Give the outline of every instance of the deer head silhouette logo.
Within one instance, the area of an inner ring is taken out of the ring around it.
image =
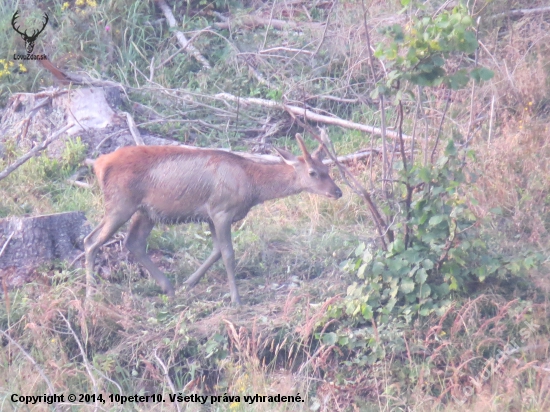
[[[25,41],[25,45],[27,53],[30,54],[33,52],[34,47],[34,43],[37,38],[42,32],[46,26],[49,20],[48,14],[44,13],[44,17],[45,17],[42,28],[38,30],[34,29],[32,35],[27,34],[27,29],[23,32],[19,31],[19,26],[16,26],[16,21],[19,16],[19,11],[17,10],[12,18],[12,26],[15,31],[20,34],[24,41]]]

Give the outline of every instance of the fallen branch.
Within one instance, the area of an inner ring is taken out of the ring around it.
[[[5,179],[8,175],[19,167],[31,158],[36,154],[45,149],[62,134],[75,125],[70,123],[50,136],[39,145],[36,146],[5,169],[0,173],[0,180]]]
[[[541,8],[526,9],[522,9],[512,10],[494,15],[489,17],[488,20],[490,20],[495,19],[500,17],[504,17],[523,16],[529,14],[534,14],[550,12],[550,7],[539,7]]]
[[[184,50],[194,57],[198,61],[202,64],[204,68],[211,69],[211,66],[207,60],[199,51],[196,47],[192,45],[181,31],[175,30],[175,34],[178,41]],[[169,27],[173,29],[178,26],[175,18],[170,8],[165,0],[155,0],[156,3],[162,11],[167,20]]]
[[[350,161],[362,159],[374,155],[380,154],[381,150],[380,149],[376,149],[372,150],[372,152],[369,148],[368,150],[343,156],[339,156],[335,159],[341,163],[345,163]],[[335,162],[331,159],[325,159],[322,163],[329,165],[334,163]]]
[[[329,124],[335,125],[346,128],[358,130],[377,135],[382,135],[382,130],[376,127],[357,123],[336,117],[331,117],[318,114],[310,110],[295,106],[287,105],[283,103],[257,98],[242,98],[226,93],[220,93],[213,96],[222,100],[237,101],[243,105],[248,104],[252,104],[265,107],[278,109],[287,111],[296,116],[305,117],[309,120]],[[397,139],[399,137],[397,132],[386,130],[386,136],[393,139]],[[410,140],[411,136],[403,135],[403,139]]]
[[[302,30],[295,21],[289,21],[274,19],[260,17],[258,16],[247,15],[234,19],[228,19],[222,22],[218,23],[213,23],[212,26],[218,29],[228,29],[233,26],[239,25],[240,24],[246,26],[252,27],[263,26],[268,26],[278,30],[291,29],[300,31]],[[319,26],[318,23],[314,25]]]
[[[273,47],[271,48],[262,50],[257,53],[262,54],[267,54],[271,52],[278,51],[284,51],[294,53],[302,53],[307,54],[312,56],[313,52],[307,50],[294,48],[284,47]]]

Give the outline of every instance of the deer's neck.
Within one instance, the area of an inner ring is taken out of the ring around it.
[[[254,187],[254,203],[257,204],[273,199],[281,198],[299,193],[303,190],[298,184],[298,178],[294,168],[286,164],[265,164],[253,163],[250,170]]]

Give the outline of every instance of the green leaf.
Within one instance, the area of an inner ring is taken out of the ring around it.
[[[422,265],[424,269],[429,270],[433,269],[434,265],[434,263],[429,259],[425,259],[422,261]]]
[[[403,6],[405,7],[409,5],[410,1],[411,0],[401,0],[402,7]]]
[[[370,250],[366,250],[363,254],[362,260],[366,263],[370,263],[373,259],[374,256],[373,255]]]
[[[437,286],[432,286],[432,288],[439,297],[447,296],[451,290],[450,289],[449,285],[446,283],[442,283],[441,285]]]
[[[449,156],[454,156],[457,154],[457,150],[453,140],[449,140],[445,150],[445,155],[451,157]]]
[[[425,269],[423,268],[422,268],[417,271],[415,276],[416,282],[420,284],[424,284],[426,281],[428,276]]]
[[[392,311],[394,307],[397,302],[397,298],[396,300],[395,297],[391,297],[393,298],[389,299],[387,305],[386,303],[386,308],[388,312],[390,312]]]
[[[410,61],[410,62],[414,64],[415,63],[415,59],[416,61],[418,60],[417,55],[417,51],[415,47],[410,47],[406,55],[406,59]]]
[[[388,268],[392,273],[392,274],[396,274],[401,268],[402,267],[402,263],[400,259],[393,258],[389,258],[388,260],[387,258],[386,264]]]
[[[414,291],[415,286],[415,282],[412,279],[408,278],[403,278],[401,282],[400,289],[403,293],[408,294]]]
[[[373,312],[372,307],[367,304],[362,304],[362,307],[361,312],[365,320],[371,320],[373,317]]]
[[[418,220],[419,220],[419,224],[421,224],[421,225],[425,223],[428,217],[428,215],[429,214],[425,213],[424,214],[420,216]]]
[[[438,28],[445,29],[449,27],[450,27],[451,23],[447,19],[443,20],[442,18],[442,20],[437,22],[436,25]]]
[[[481,283],[482,282],[485,280],[485,279],[487,275],[487,267],[483,265],[483,266],[478,267],[474,272],[477,276]]]
[[[501,208],[499,207],[495,207],[497,208],[493,208],[489,210],[490,213],[498,215],[502,215],[503,213]]]
[[[343,346],[344,346],[348,345],[349,341],[349,340],[348,336],[340,336],[338,340],[338,345]]]
[[[440,67],[444,65],[445,64],[445,60],[440,56],[438,55],[436,55],[432,57],[432,61],[435,66]]]
[[[333,345],[337,343],[338,341],[338,336],[337,334],[333,332],[328,332],[330,333],[326,333],[322,336],[322,340],[324,344],[329,345]]]
[[[463,17],[461,23],[465,26],[471,26],[473,22],[471,17],[467,15]]]
[[[391,250],[395,253],[397,254],[403,252],[405,249],[405,245],[402,239],[398,238],[392,243]]]
[[[460,69],[462,70],[459,70],[454,74],[448,77],[446,82],[449,86],[451,89],[456,90],[463,88],[468,83],[469,79],[468,75],[464,69]]]
[[[431,289],[429,285],[427,284],[423,284],[420,288],[419,295],[421,299],[424,299],[428,297],[431,293]]]
[[[459,50],[460,50],[466,53],[473,53],[478,47],[478,42],[476,36],[473,32],[469,31],[466,31],[462,40],[464,40],[459,43]]]
[[[405,298],[408,303],[414,303],[417,299],[417,297],[415,293],[409,293],[405,295]]]
[[[451,278],[451,284],[449,285],[449,289],[452,290],[458,290],[459,285],[455,277],[453,275]]]
[[[418,173],[419,177],[423,182],[428,183],[431,181],[431,174],[429,169],[427,168],[421,168]]]
[[[448,162],[449,158],[448,156],[442,156],[437,160],[436,165],[441,168],[442,167]]]
[[[366,246],[364,242],[361,242],[356,248],[354,253],[356,257],[359,257],[364,251]]]
[[[432,309],[424,307],[425,308],[422,308],[419,312],[420,316],[427,316],[431,313]]]
[[[372,271],[373,275],[379,275],[384,271],[385,267],[385,265],[380,262],[375,262],[373,265]]]
[[[481,68],[476,68],[471,71],[470,74],[471,78],[475,80],[477,82],[483,81],[487,81],[493,78],[494,76],[494,72],[484,67],[479,67]]]
[[[357,282],[353,282],[352,284],[348,286],[347,291],[347,295],[349,296],[353,296],[355,291],[356,291],[358,284],[357,286]]]
[[[429,226],[435,226],[442,222],[442,221],[446,219],[447,216],[443,215],[435,215],[437,216],[432,216],[428,222]]]
[[[365,264],[362,264],[357,273],[358,278],[363,279],[365,278],[364,274],[366,267],[367,269],[368,264],[364,263]]]

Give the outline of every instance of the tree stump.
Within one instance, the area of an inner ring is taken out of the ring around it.
[[[10,287],[20,286],[29,281],[33,271],[42,264],[49,263],[56,260],[64,260],[71,261],[83,251],[83,239],[91,231],[83,212],[68,212],[31,217],[17,217],[0,219],[0,276],[3,285]]]

